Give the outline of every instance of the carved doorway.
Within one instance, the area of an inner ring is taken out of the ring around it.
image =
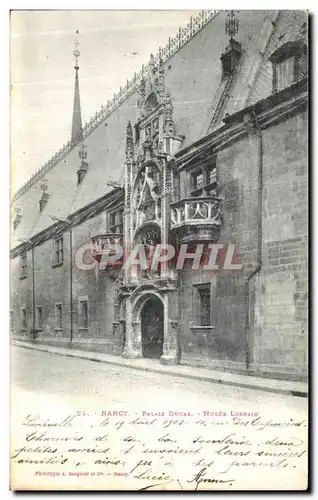
[[[141,312],[142,349],[143,355],[146,358],[152,358],[159,359],[163,352],[164,333],[163,312],[163,305],[160,299],[154,297],[148,299],[145,303]]]

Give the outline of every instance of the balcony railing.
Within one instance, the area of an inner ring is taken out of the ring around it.
[[[220,224],[220,199],[214,196],[210,196],[208,197],[184,199],[171,204],[171,218],[172,228],[189,222],[190,224],[204,221],[208,223]]]
[[[217,239],[219,230],[221,225],[221,199],[215,196],[205,196],[207,197],[193,198],[186,198],[171,204],[171,229],[180,233],[181,241],[200,240],[213,240]]]

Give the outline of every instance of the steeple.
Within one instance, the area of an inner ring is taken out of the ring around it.
[[[78,144],[83,138],[82,124],[81,109],[80,101],[79,84],[78,72],[79,70],[78,59],[80,55],[78,36],[79,32],[77,29],[76,34],[76,39],[74,42],[75,47],[73,53],[75,57],[75,67],[74,65],[75,73],[75,78],[74,101],[73,108],[72,131],[71,140],[73,144]]]

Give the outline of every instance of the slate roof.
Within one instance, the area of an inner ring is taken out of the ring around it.
[[[14,206],[20,206],[22,218],[16,230],[12,232],[12,247],[17,246],[19,238],[29,238],[53,224],[50,215],[65,217],[110,192],[114,188],[106,184],[109,180],[124,183],[125,135],[127,121],[135,123],[139,115],[137,104],[137,95],[135,91],[97,127],[91,133],[84,141],[87,147],[87,160],[89,168],[84,180],[78,187],[76,172],[80,165],[78,146],[74,148],[49,171],[45,175],[48,184],[49,200],[43,211],[39,213],[39,201],[41,197],[41,179],[37,180],[12,203],[12,226],[15,215]],[[225,11],[220,11],[195,36],[181,47],[164,65],[166,73],[166,84],[171,93],[174,110],[174,119],[177,134],[185,137],[180,148],[185,148],[207,134],[215,107],[221,78],[221,55],[228,44],[228,37],[225,33],[224,26]],[[220,118],[216,126],[220,126],[226,113],[233,113],[258,100],[266,97],[271,94],[272,76],[271,64],[266,59],[275,49],[280,35],[284,32],[298,32],[302,25],[307,19],[307,13],[303,11],[255,11],[240,11],[240,29],[236,39],[242,44],[244,55],[241,67],[231,89]]]

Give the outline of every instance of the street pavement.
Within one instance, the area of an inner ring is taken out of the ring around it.
[[[41,403],[46,399],[51,403],[73,403],[87,405],[88,401],[103,407],[120,407],[124,409],[132,406],[139,409],[144,408],[171,409],[188,411],[192,408],[199,408],[214,411],[226,411],[224,410],[257,412],[273,416],[278,410],[280,415],[293,413],[305,416],[307,409],[307,399],[305,398],[265,392],[257,390],[212,383],[208,381],[194,380],[165,374],[140,371],[125,367],[79,359],[13,346],[11,350],[11,394],[16,398],[31,398]]]
[[[224,384],[149,371],[50,353],[13,345],[11,349],[11,474],[13,489],[56,490],[124,489],[128,490],[159,489],[177,490],[184,489],[210,488],[213,481],[216,489],[229,487],[259,489],[305,489],[307,474],[307,398]],[[250,464],[244,456],[250,453],[253,459]],[[294,461],[280,457],[297,457]]]

